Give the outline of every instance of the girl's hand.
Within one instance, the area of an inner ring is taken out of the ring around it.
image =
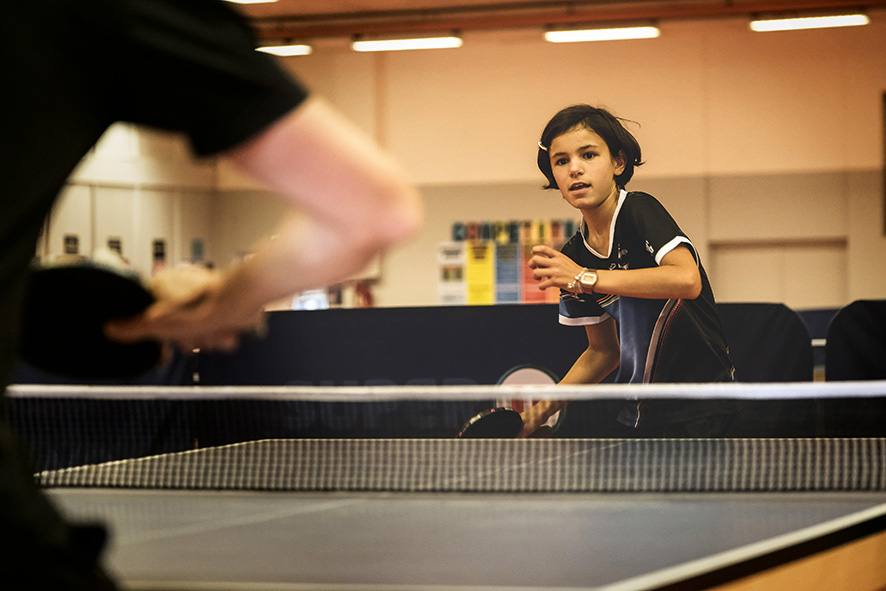
[[[568,257],[555,249],[543,245],[533,247],[532,251],[533,255],[529,261],[529,267],[533,269],[533,275],[539,282],[539,289],[543,290],[552,287],[567,289],[568,285],[583,268]]]
[[[518,438],[527,438],[532,437],[535,432],[547,421],[547,417],[542,415],[536,405],[525,411],[521,415],[524,425],[522,431],[518,434]]]
[[[551,428],[547,427],[542,428],[551,416],[560,411],[568,405],[568,401],[540,401],[521,413],[524,425],[522,430],[517,438],[524,438],[544,436],[549,436],[549,434],[543,435],[545,428],[549,433]]]

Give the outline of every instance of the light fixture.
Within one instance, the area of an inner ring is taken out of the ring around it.
[[[457,48],[462,46],[462,38],[455,36],[446,36],[444,37],[412,38],[396,39],[374,40],[362,40],[358,39],[352,42],[351,47],[354,51],[365,52],[411,50]]]
[[[575,30],[557,30],[545,32],[544,36],[545,40],[555,43],[561,43],[614,40],[641,39],[658,38],[661,30],[653,26],[637,26],[633,27],[606,28]]]
[[[269,45],[257,47],[255,50],[282,57],[310,55],[312,51],[312,46],[305,44],[281,44],[279,45]]]
[[[786,18],[763,19],[750,21],[750,28],[757,32],[764,32],[822,28],[868,25],[870,20],[865,14],[845,14],[847,15],[817,16]]]

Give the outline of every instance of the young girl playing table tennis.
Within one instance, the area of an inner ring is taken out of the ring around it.
[[[577,104],[558,112],[544,129],[538,149],[538,166],[549,182],[545,188],[559,190],[565,200],[582,214],[580,229],[559,252],[547,246],[536,246],[529,263],[540,289],[560,288],[559,315],[562,324],[585,327],[589,344],[562,380],[561,384],[596,384],[617,368],[616,383],[685,382],[732,382],[733,371],[711,288],[696,248],[661,204],[649,194],[624,190],[636,167],[642,164],[640,145],[617,117],[605,110]],[[731,419],[732,407],[727,401],[650,401],[626,403],[613,413],[610,431],[600,436],[718,436]],[[566,401],[542,401],[524,412],[524,436],[529,436],[555,412],[566,406]]]

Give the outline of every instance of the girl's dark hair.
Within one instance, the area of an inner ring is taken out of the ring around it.
[[[582,104],[565,107],[551,119],[543,131],[539,145],[537,160],[539,168],[549,182],[544,189],[557,189],[558,187],[554,178],[548,151],[553,139],[577,127],[584,127],[594,132],[604,140],[613,156],[623,155],[625,162],[624,172],[614,178],[618,187],[624,188],[633,176],[634,168],[643,164],[639,144],[632,134],[626,130],[622,123],[628,121],[616,117],[606,110]]]

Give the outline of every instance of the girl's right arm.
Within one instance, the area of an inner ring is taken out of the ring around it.
[[[560,384],[595,384],[601,381],[619,365],[620,353],[616,322],[610,317],[600,323],[586,326],[586,332],[588,340],[588,347],[577,359]],[[521,413],[525,425],[519,437],[528,437],[547,421],[551,416],[568,405],[570,401],[556,400],[543,400]]]
[[[582,353],[559,384],[593,384],[598,383],[620,364],[620,352],[616,321],[610,317],[598,324],[585,326],[588,340],[588,348]]]

